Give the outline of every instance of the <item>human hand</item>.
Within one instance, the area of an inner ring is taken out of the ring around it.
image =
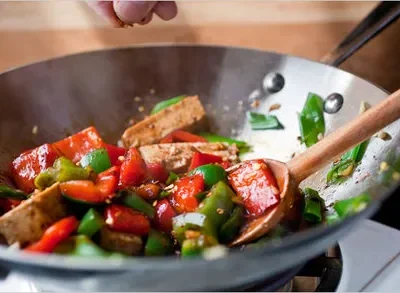
[[[111,1],[88,1],[88,5],[96,12],[105,19],[110,22],[113,26],[118,27],[132,26],[135,24],[143,25],[147,24],[152,20],[153,14],[155,14],[165,21],[173,19],[177,14],[177,6],[175,1],[145,1],[129,0],[127,1],[113,0]]]

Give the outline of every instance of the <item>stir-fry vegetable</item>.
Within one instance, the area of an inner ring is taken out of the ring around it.
[[[145,247],[145,255],[148,256],[159,256],[166,255],[171,253],[173,248],[172,245],[170,238],[164,234],[155,230],[151,230],[148,237]]]
[[[240,206],[236,206],[233,211],[229,218],[222,226],[219,232],[219,238],[222,243],[228,243],[233,240],[235,236],[236,236],[243,224],[245,219],[244,220],[244,215],[243,208]]]
[[[160,102],[155,105],[150,113],[152,115],[157,113],[173,105],[178,103],[183,100],[186,96],[184,95],[182,95],[163,101]]]
[[[310,188],[306,188],[303,190],[304,196],[304,201],[303,216],[306,221],[312,223],[319,223],[322,221],[323,217],[323,210],[325,207],[324,200],[321,198],[316,190]]]
[[[172,172],[170,172],[166,182],[167,185],[169,185],[173,183],[178,179],[179,179],[179,177],[176,173]]]
[[[177,215],[176,213],[167,199],[163,199],[159,201],[158,202],[155,207],[155,213],[156,211],[155,217],[153,221],[154,225],[157,229],[166,233],[170,233],[172,229],[172,219]]]
[[[88,211],[84,216],[81,221],[78,228],[78,234],[87,235],[85,236],[91,237],[99,231],[104,225],[104,220],[102,216],[93,208],[92,208],[88,210]]]
[[[148,203],[134,192],[127,190],[123,190],[122,192],[121,190],[119,195],[123,204],[124,205],[133,209],[137,211],[141,212],[151,219],[153,219],[155,215],[155,210],[153,206]]]
[[[299,122],[300,126],[301,138],[302,141],[308,148],[316,143],[324,136],[325,132],[325,123],[323,107],[323,102],[322,98],[317,95],[313,93],[309,93],[307,99],[301,112],[299,115]]]
[[[93,171],[97,173],[100,173],[112,167],[108,152],[106,148],[102,148],[90,152],[84,156],[82,158],[80,161],[80,165],[84,168],[90,166]]]
[[[208,165],[203,165],[196,168],[189,172],[189,175],[193,175],[198,174],[202,176],[204,180],[204,182],[207,188],[210,188],[215,184],[220,181],[225,181],[226,179],[226,175],[227,175],[223,167],[220,166],[215,164],[206,164]]]
[[[189,170],[192,170],[196,168],[207,164],[218,163],[222,163],[223,161],[224,160],[220,157],[215,155],[210,154],[206,154],[198,152],[195,152],[193,155],[191,163],[189,167]]]
[[[254,130],[258,130],[277,129],[281,129],[285,128],[283,126],[275,115],[266,115],[258,113],[253,112],[249,112],[248,115],[248,119],[251,125],[253,131]]]
[[[372,200],[369,194],[367,193],[363,193],[355,197],[338,201],[334,204],[334,209],[337,213],[340,218],[344,218],[355,214],[358,213],[366,208],[371,200]]]
[[[205,132],[203,133],[198,134],[203,137],[209,142],[218,142],[230,144],[235,144],[238,148],[242,148],[247,146],[247,143],[243,141],[238,140],[227,137],[222,136]]]
[[[20,190],[14,189],[9,187],[5,185],[0,185],[0,198],[10,199],[19,200],[23,200],[27,198],[27,194]]]
[[[110,229],[121,232],[132,233],[138,235],[148,235],[150,228],[150,223],[147,217],[140,213],[131,209],[131,208],[115,204],[112,204],[105,209],[105,222],[109,227]]]
[[[206,142],[208,141],[204,138],[200,136],[192,134],[188,132],[181,130],[175,130],[162,139],[161,138],[160,143],[165,143],[184,142]]]
[[[108,144],[105,144],[105,147],[108,153],[109,158],[112,166],[114,166],[121,165],[122,163],[121,157],[124,157],[126,150],[127,149],[123,148]]]
[[[205,184],[203,176],[199,174],[196,174],[191,176],[185,177],[178,180],[174,183],[175,186],[171,197],[171,201],[175,210],[180,213],[187,212],[193,212],[198,206],[198,202],[195,196],[199,193],[203,191]]]
[[[135,186],[139,185],[144,182],[147,176],[146,165],[139,152],[136,148],[130,148],[127,153],[126,157],[121,166],[120,177],[120,184],[124,187]]]

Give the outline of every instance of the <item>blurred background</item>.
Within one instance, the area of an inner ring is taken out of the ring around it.
[[[282,52],[317,60],[332,49],[378,2],[277,2],[255,1],[204,1],[179,1],[179,17],[169,22],[164,22],[156,18],[148,26],[123,29],[112,29],[101,19],[82,1],[0,2],[0,72],[21,65],[57,56],[91,50],[148,43],[191,43],[233,45],[263,49]],[[399,62],[400,32],[400,23],[397,22],[348,60],[342,67],[391,91],[399,87],[400,73],[396,66]]]

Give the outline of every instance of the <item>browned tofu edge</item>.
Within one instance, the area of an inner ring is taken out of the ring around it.
[[[142,251],[143,245],[142,238],[134,234],[113,231],[106,227],[103,227],[100,232],[100,246],[106,250],[119,252],[128,255],[138,255]]]
[[[57,183],[50,187],[34,195],[20,204],[20,205],[0,217],[0,233],[9,245],[13,244],[17,242],[22,246],[38,241],[42,236],[46,229],[54,223],[67,215],[67,210],[65,205],[62,200],[62,196],[59,188],[59,184]]]
[[[175,130],[180,129],[192,132],[203,131],[208,128],[208,120],[204,108],[201,103],[198,96],[189,96],[178,103],[148,117],[125,130],[121,139],[125,147],[134,147],[158,143],[165,136]]]

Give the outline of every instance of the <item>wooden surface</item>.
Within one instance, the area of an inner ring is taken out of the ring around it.
[[[0,61],[0,72],[20,65],[67,54],[112,47],[127,46],[148,43],[194,43],[242,46],[282,52],[317,60],[332,48],[364,16],[375,6],[376,2],[276,2],[254,1],[209,1],[179,2],[179,16],[174,20],[166,23],[156,18],[149,26],[124,29],[116,29],[108,28],[106,23],[91,11],[84,2],[67,1],[57,2],[0,2],[0,53],[2,57]],[[400,57],[400,23],[397,22],[343,65],[344,69],[370,80],[391,91],[397,89],[400,83],[400,74],[398,68]]]

